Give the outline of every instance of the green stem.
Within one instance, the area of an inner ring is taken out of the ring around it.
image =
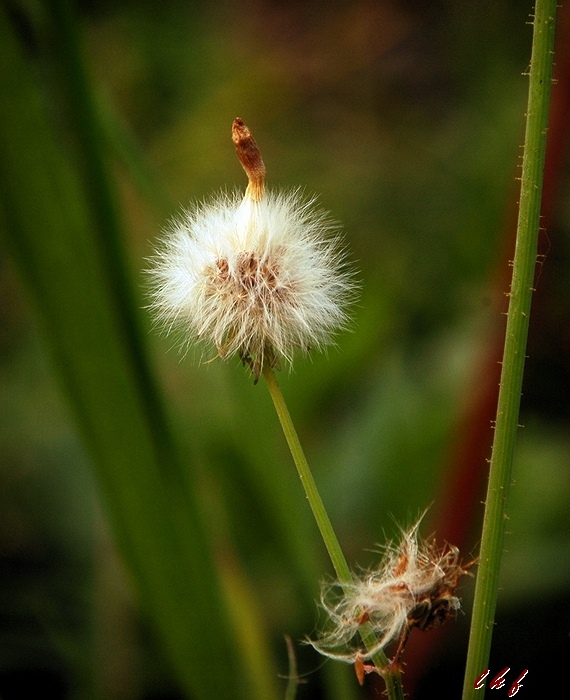
[[[295,653],[291,637],[285,636],[287,648],[289,664],[288,669],[288,682],[285,694],[285,700],[295,700],[299,683],[299,680]]]
[[[351,572],[333,528],[315,482],[279,386],[274,373],[270,366],[266,365],[263,371],[264,376],[286,439],[312,511],[336,573],[341,585],[351,583],[353,579]],[[403,692],[400,672],[396,668],[392,667],[383,651],[379,649],[371,659],[380,672],[386,684],[388,699],[393,700],[403,700]],[[361,636],[365,645],[369,649],[375,645],[377,641],[370,624],[362,625]]]
[[[271,396],[290,450],[312,511],[340,583],[352,582],[352,575],[341,548],[319,493],[282,394],[274,373],[272,369],[265,369],[264,374],[268,387]]]
[[[528,104],[516,246],[514,260],[495,430],[481,542],[480,561],[476,584],[470,637],[462,700],[480,698],[481,694],[474,686],[476,679],[486,670],[489,659],[496,607],[500,568],[507,517],[507,506],[517,429],[537,249],[549,103],[552,73],[556,4],[556,0],[536,0]]]

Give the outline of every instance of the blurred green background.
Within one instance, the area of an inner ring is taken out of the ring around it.
[[[350,328],[326,354],[299,360],[279,379],[347,559],[356,566],[373,566],[379,545],[430,506],[423,531],[461,546],[466,561],[476,554],[490,445],[515,216],[531,39],[531,1],[371,0],[328,2],[96,0],[84,2],[14,0],[2,2],[0,124],[0,696],[6,700],[44,694],[67,699],[284,698],[288,665],[284,634],[293,638],[302,682],[298,699],[379,697],[381,685],[371,678],[359,689],[351,668],[325,661],[300,641],[324,623],[316,605],[320,581],[332,573],[262,382],[256,387],[237,361],[198,365],[199,351],[182,358],[171,339],[159,336],[146,310],[144,270],[160,232],[183,206],[219,190],[246,186],[229,136],[233,117],[241,116],[254,133],[267,166],[270,187],[301,186],[340,222],[363,289]],[[511,666],[510,682],[528,667],[521,698],[557,684],[569,648],[570,520],[570,250],[568,194],[569,24],[565,7],[561,13],[540,253],[509,524],[491,672]],[[416,631],[406,653],[405,685],[411,697],[458,697],[461,685],[473,582],[467,579],[462,590],[465,614],[429,636]]]

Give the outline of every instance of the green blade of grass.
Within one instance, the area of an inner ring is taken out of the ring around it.
[[[26,283],[58,373],[79,427],[91,453],[116,537],[129,566],[143,602],[154,623],[183,688],[195,698],[237,697],[240,683],[232,666],[228,627],[225,621],[215,571],[198,508],[188,489],[146,361],[126,286],[117,281],[127,278],[119,255],[103,238],[116,235],[116,225],[110,212],[92,216],[78,172],[69,163],[49,124],[30,68],[2,8],[0,14],[0,220],[5,238]]]

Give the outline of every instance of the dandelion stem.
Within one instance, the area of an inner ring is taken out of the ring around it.
[[[308,500],[334,568],[340,583],[347,583],[352,581],[352,575],[336,536],[315,482],[279,386],[273,371],[265,365],[264,375],[285,436]]]
[[[462,700],[470,700],[481,694],[474,686],[475,681],[488,665],[496,607],[500,568],[507,517],[507,506],[518,421],[539,227],[541,199],[552,70],[556,5],[556,0],[537,0],[535,10],[526,131],[523,159],[518,227],[509,305],[495,430],[480,550],[480,562],[476,583],[472,622]]]
[[[277,382],[274,371],[269,364],[265,364],[263,373],[287,442],[312,511],[341,586],[352,582],[353,577],[333,528],[304,453],[280,388]],[[403,700],[401,673],[398,668],[392,666],[383,651],[379,650],[372,656],[372,661],[384,679],[389,700]],[[363,624],[359,633],[367,649],[376,646],[377,640],[369,624]]]

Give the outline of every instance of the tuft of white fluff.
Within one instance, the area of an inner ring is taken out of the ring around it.
[[[337,229],[326,213],[315,208],[315,199],[305,200],[297,189],[286,193],[266,191],[259,201],[235,194],[220,193],[210,201],[190,207],[166,232],[149,271],[151,279],[151,307],[167,331],[179,329],[185,345],[197,341],[207,341],[215,347],[219,356],[224,358],[237,354],[250,365],[258,377],[265,361],[276,365],[280,357],[291,363],[295,349],[305,352],[331,342],[333,334],[347,323],[346,307],[353,297],[355,287],[353,275],[347,265]]]
[[[415,627],[426,631],[443,623],[460,608],[460,600],[455,594],[459,580],[475,562],[461,565],[458,548],[449,545],[438,548],[434,540],[422,540],[418,534],[419,522],[407,531],[403,531],[400,542],[385,546],[385,557],[378,568],[355,577],[351,582],[335,582],[322,586],[321,604],[329,619],[329,625],[318,640],[309,640],[310,644],[323,655],[350,663],[369,659],[392,643],[399,641],[394,660],[399,660],[411,629]],[[365,628],[371,630],[376,640],[375,645],[364,647],[360,634]]]

